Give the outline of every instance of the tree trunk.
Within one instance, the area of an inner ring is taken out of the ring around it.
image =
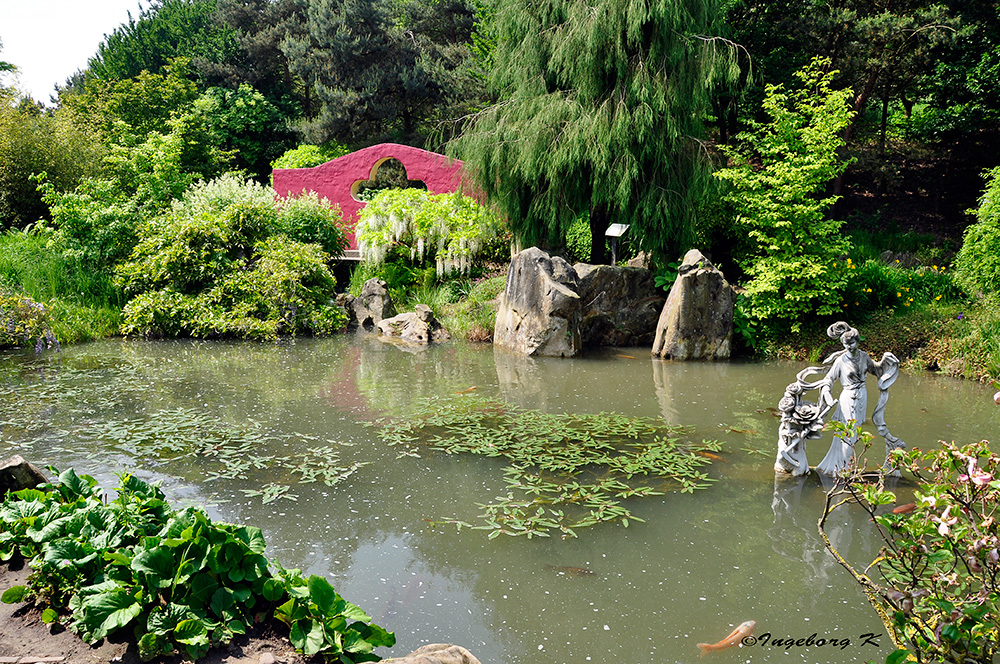
[[[605,233],[607,229],[610,216],[606,205],[592,205],[590,212],[590,216],[589,223],[592,237],[591,242],[591,252],[590,263],[596,265],[603,264],[607,261],[606,240]]]

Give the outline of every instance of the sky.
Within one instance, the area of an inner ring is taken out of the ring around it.
[[[19,67],[18,87],[38,101],[48,103],[57,84],[61,85],[73,74],[86,66],[88,59],[94,55],[105,36],[127,21],[129,12],[137,19],[140,12],[140,0],[0,0],[0,60]],[[9,75],[3,79],[6,84],[12,83]],[[150,3],[146,0],[141,3],[144,9]]]

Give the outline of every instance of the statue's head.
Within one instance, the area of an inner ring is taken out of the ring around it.
[[[859,331],[843,321],[838,321],[828,327],[827,332],[828,337],[833,338],[839,338],[845,349],[851,350],[858,347],[860,336]]]

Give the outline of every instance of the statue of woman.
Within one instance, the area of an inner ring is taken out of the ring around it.
[[[879,432],[886,440],[887,452],[897,447],[905,447],[905,443],[890,434],[884,420],[884,411],[888,396],[888,389],[898,376],[899,360],[891,353],[885,352],[880,361],[875,363],[866,352],[859,349],[859,331],[842,321],[833,324],[827,330],[828,337],[839,338],[844,348],[824,360],[824,365],[831,365],[820,387],[820,404],[825,407],[836,406],[830,419],[844,423],[852,430],[848,435],[835,438],[827,455],[816,468],[818,472],[830,476],[835,476],[850,464],[853,458],[857,434],[855,427],[865,423],[867,416],[867,401],[866,378],[869,373],[877,377],[880,395],[872,418]],[[838,400],[833,400],[832,386],[838,380],[843,388]]]

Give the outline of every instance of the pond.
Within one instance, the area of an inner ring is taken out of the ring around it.
[[[744,620],[756,620],[759,644],[710,655],[726,663],[882,661],[892,648],[883,627],[852,580],[825,551],[815,529],[825,493],[816,479],[776,482],[772,468],[778,420],[769,412],[803,364],[673,363],[650,359],[648,349],[610,349],[573,359],[529,359],[484,346],[453,343],[414,353],[366,336],[265,343],[111,340],[44,354],[0,353],[0,457],[18,453],[39,465],[50,464],[92,474],[107,488],[125,471],[160,482],[175,505],[202,505],[214,518],[263,527],[271,559],[329,578],[340,593],[397,635],[397,646],[383,656],[401,656],[425,643],[448,642],[466,646],[485,664],[551,664],[573,662],[695,662],[698,642],[718,642]],[[448,519],[475,520],[481,505],[505,491],[502,461],[430,452],[406,457],[384,444],[370,423],[381,416],[404,417],[430,397],[477,394],[552,413],[614,412],[690,425],[695,438],[718,439],[724,447],[707,471],[716,481],[709,489],[631,500],[627,507],[645,521],[583,528],[578,539],[487,538],[487,533],[439,523]],[[886,418],[894,433],[912,446],[933,446],[940,439],[968,442],[991,437],[1000,415],[985,386],[935,376],[902,374],[892,389]],[[864,565],[878,552],[867,517],[842,509],[829,528],[835,544],[849,560]],[[830,444],[828,438],[810,443],[810,461],[817,464]],[[810,646],[773,646],[773,639],[805,639],[815,634]]]

